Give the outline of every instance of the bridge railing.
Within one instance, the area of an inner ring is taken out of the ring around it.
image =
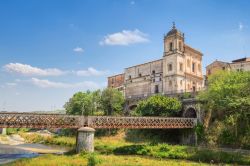
[[[196,123],[196,119],[194,118],[184,118],[168,117],[170,118],[164,117],[123,117],[103,116],[92,116],[87,118],[89,118],[89,123],[88,125],[93,128],[121,128],[142,129],[152,129],[159,128],[157,129],[169,128],[167,129],[176,128],[191,128],[195,127]]]
[[[149,128],[154,129],[159,128],[157,129],[170,128],[168,129],[175,128],[191,128],[195,127],[197,120],[196,118],[167,117],[128,117],[106,116],[78,116],[58,114],[43,114],[21,113],[0,113],[0,128],[79,128],[85,126],[96,128],[123,128],[142,129]]]

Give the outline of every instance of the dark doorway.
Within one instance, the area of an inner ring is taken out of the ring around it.
[[[138,105],[132,105],[130,106],[129,107],[130,112],[131,111],[135,109],[137,106]]]
[[[191,118],[197,118],[197,116],[196,112],[194,108],[188,108],[184,113],[184,117]]]
[[[159,93],[159,86],[157,85],[155,85],[155,93]]]

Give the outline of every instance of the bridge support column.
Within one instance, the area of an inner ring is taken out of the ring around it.
[[[7,133],[6,128],[3,128],[0,130],[2,135],[6,135]]]
[[[82,128],[78,129],[76,141],[76,152],[79,153],[82,151],[90,152],[94,152],[94,135],[95,129],[88,127],[80,127]]]
[[[181,144],[186,145],[195,145],[196,147],[197,143],[197,137],[196,133],[194,129],[184,129],[181,135]]]

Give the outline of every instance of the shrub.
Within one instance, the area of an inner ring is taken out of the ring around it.
[[[101,163],[101,160],[97,158],[95,154],[93,153],[91,153],[90,155],[89,153],[87,166],[96,166],[96,165]]]
[[[204,127],[201,123],[197,123],[197,125],[195,127],[195,132],[197,135],[198,142],[200,142],[204,140],[205,138],[205,134]]]
[[[156,96],[152,96],[145,100],[139,102],[138,105],[138,106],[135,111],[136,111],[137,114],[141,116],[176,116],[179,111],[180,111],[181,107],[181,102],[177,100],[179,99],[164,96],[160,95],[154,95]]]

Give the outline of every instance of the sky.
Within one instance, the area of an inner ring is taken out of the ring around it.
[[[162,58],[163,52],[163,36],[171,29],[173,20],[177,28],[185,34],[185,43],[203,53],[203,73],[205,73],[205,66],[217,59],[229,62],[237,58],[250,57],[250,9],[250,1],[244,0],[163,0],[34,0],[0,0],[0,111],[18,111],[23,112],[62,109],[65,102],[76,92],[90,90],[101,89],[107,87],[107,77],[122,72],[127,67]]]

